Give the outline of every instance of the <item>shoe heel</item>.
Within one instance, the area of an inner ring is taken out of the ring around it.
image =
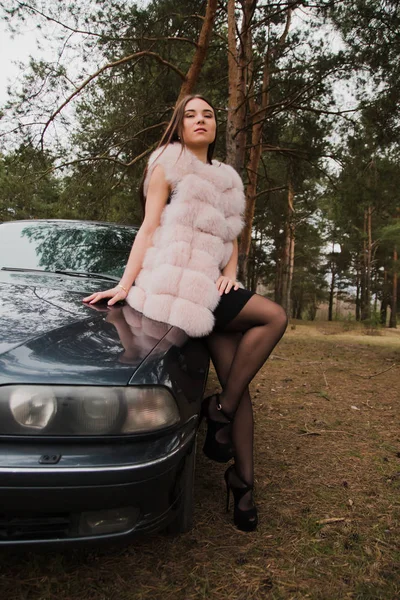
[[[231,469],[235,469],[233,464],[225,473],[224,475],[227,487],[227,508],[229,505],[229,493],[231,489],[234,500],[234,523],[238,529],[249,532],[256,530],[258,523],[258,512],[256,506],[254,506],[246,511],[239,508],[239,503],[243,496],[249,491],[253,489],[253,485],[248,484],[240,478],[236,471],[236,476],[241,480],[244,485],[243,487],[237,487],[229,485],[229,473]]]
[[[226,482],[227,499],[226,500],[226,512],[229,512],[230,496],[230,488],[228,482]]]
[[[230,487],[228,479],[228,473],[231,468],[232,467],[227,467],[229,468],[225,471],[224,476],[226,487],[227,498],[226,499],[226,512],[229,512],[230,496]]]
[[[206,418],[207,412],[205,405],[206,400],[201,403],[201,406],[199,416],[199,426],[200,426],[204,418]]]

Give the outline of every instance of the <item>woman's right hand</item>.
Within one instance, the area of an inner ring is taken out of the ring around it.
[[[114,286],[116,287],[100,292],[96,292],[87,297],[83,298],[83,302],[88,302],[89,304],[93,304],[99,301],[106,298],[110,298],[107,304],[110,306],[117,302],[125,300],[128,294],[119,286]]]

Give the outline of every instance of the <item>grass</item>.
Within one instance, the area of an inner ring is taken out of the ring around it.
[[[215,600],[303,600],[394,600],[400,598],[400,480],[399,387],[400,331],[384,331],[378,336],[366,335],[362,329],[344,331],[340,323],[309,323],[293,322],[282,340],[251,385],[255,417],[256,498],[260,515],[259,529],[251,535],[237,531],[224,509],[223,465],[209,462],[200,451],[197,464],[195,525],[192,531],[177,538],[157,534],[126,547],[102,550],[0,553],[0,598],[6,600]],[[215,376],[210,373],[209,392],[217,386]]]

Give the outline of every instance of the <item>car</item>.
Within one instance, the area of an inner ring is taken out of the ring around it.
[[[33,220],[0,222],[0,546],[81,544],[129,540],[152,531],[182,532],[191,529],[193,516],[193,482],[200,409],[209,370],[209,354],[202,338],[189,338],[181,329],[146,318],[123,301],[109,308],[106,301],[91,305],[83,302],[83,297],[115,285],[122,275],[137,229],[132,226],[76,220]]]

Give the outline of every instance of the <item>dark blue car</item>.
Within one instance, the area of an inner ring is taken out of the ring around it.
[[[202,340],[188,338],[182,330],[148,319],[124,303],[108,308],[106,303],[88,307],[81,299],[94,291],[113,287],[122,275],[137,228],[106,223],[52,220],[32,220],[0,223],[0,545],[47,544],[126,539],[139,533],[163,529],[178,533],[191,528],[193,507],[193,481],[199,413],[209,367],[209,356]]]

